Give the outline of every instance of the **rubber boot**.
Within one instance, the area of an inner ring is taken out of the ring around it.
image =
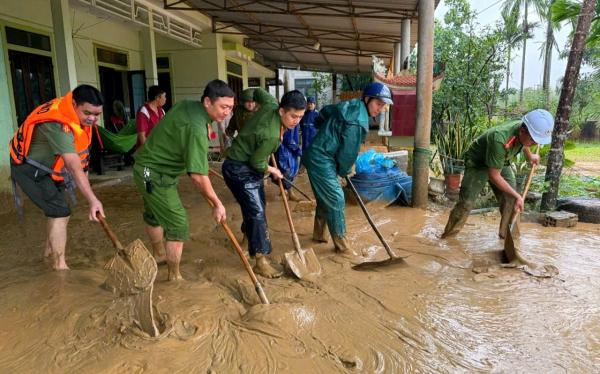
[[[175,281],[184,280],[180,273],[179,268],[180,263],[179,262],[167,261],[168,273],[168,281]]]
[[[346,236],[334,236],[333,239],[335,250],[339,252],[349,252],[350,250],[350,244]]]
[[[474,205],[474,202],[470,202],[464,201],[459,200],[451,212],[446,226],[441,238],[446,238],[446,237],[455,235],[460,232],[467,220]]]
[[[296,202],[300,201],[300,199],[296,194],[293,189],[289,189],[288,192],[288,196],[290,201]]]
[[[156,243],[151,243],[153,252],[153,256],[158,266],[165,265],[166,263],[166,252],[164,247],[164,243],[161,239],[161,241]]]
[[[313,232],[313,241],[325,243],[329,243],[330,235],[327,225],[327,221],[325,217],[320,218],[320,217],[315,216]]]
[[[261,253],[257,253],[254,257],[256,260],[256,264],[254,268],[255,273],[262,276],[266,278],[278,278],[284,273],[272,267],[265,255]]]

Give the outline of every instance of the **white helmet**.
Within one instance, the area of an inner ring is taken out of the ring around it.
[[[543,145],[550,144],[552,137],[552,132],[554,125],[554,120],[552,116],[548,111],[541,109],[537,109],[526,114],[522,119],[526,126],[533,140],[537,143]]]

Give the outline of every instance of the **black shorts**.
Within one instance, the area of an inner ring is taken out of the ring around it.
[[[26,163],[20,165],[14,164],[11,159],[11,176],[21,188],[27,197],[37,205],[41,209],[42,209],[47,217],[54,218],[69,217],[71,214],[71,210],[65,198],[65,184],[61,182],[55,182],[49,173]]]

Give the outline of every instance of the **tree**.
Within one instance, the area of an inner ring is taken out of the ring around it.
[[[586,43],[592,22],[594,11],[594,7],[597,6],[597,0],[584,0],[578,18],[576,30],[574,34],[573,41],[570,52],[556,115],[554,128],[550,150],[548,153],[548,162],[546,171],[545,180],[550,186],[549,191],[543,194],[541,206],[541,210],[550,210],[555,208],[563,165],[565,139],[566,139],[572,105]]]
[[[545,9],[547,8],[546,3],[549,0],[505,0],[503,8],[503,12],[512,13],[513,11],[522,12],[523,26],[523,33],[528,34],[530,30],[529,29],[530,23],[528,23],[528,18],[529,6],[532,5],[536,13],[541,16],[546,13]],[[519,102],[522,106],[525,72],[525,61],[526,55],[527,39],[523,39],[523,52],[522,57],[521,78]]]
[[[533,35],[530,31],[534,29],[538,26],[537,22],[530,23],[525,27],[518,26],[519,12],[519,8],[514,8],[509,11],[503,11],[501,15],[502,15],[504,26],[503,34],[508,47],[507,54],[506,92],[509,91],[510,67],[511,61],[511,53],[514,48],[520,47],[524,40],[533,38]],[[508,107],[508,95],[505,95],[505,107]]]

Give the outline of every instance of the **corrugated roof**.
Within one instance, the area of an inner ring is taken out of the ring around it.
[[[213,32],[243,34],[247,36],[246,47],[253,49],[280,68],[294,68],[341,73],[369,73],[372,69],[372,54],[388,63],[392,55],[394,42],[400,42],[402,18],[411,18],[411,49],[416,44],[418,25],[418,0],[384,1],[376,0],[219,0],[165,0],[165,9],[189,10],[194,9],[213,18]],[[176,6],[182,2],[192,8]],[[435,0],[435,6],[439,5],[439,0]]]

